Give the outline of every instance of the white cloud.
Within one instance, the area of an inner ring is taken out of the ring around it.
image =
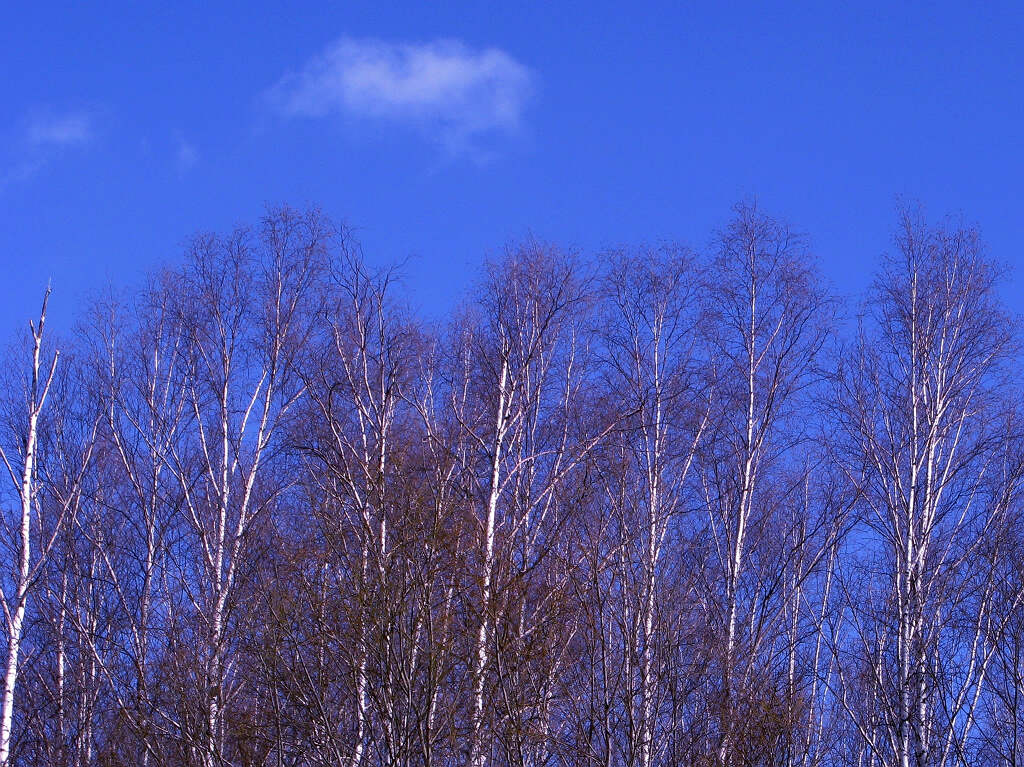
[[[28,119],[26,137],[32,147],[43,147],[48,146],[57,147],[81,145],[90,141],[94,133],[93,117],[83,111],[63,114],[37,113]]]
[[[68,149],[81,147],[93,141],[97,133],[95,113],[86,111],[68,111],[60,112],[44,109],[36,109],[26,114],[15,124],[5,130],[0,126],[0,192],[12,184],[28,180]]]
[[[191,169],[198,162],[199,156],[198,151],[196,147],[184,140],[179,138],[176,154],[176,160],[179,173],[184,173]]]
[[[334,114],[411,123],[436,131],[447,141],[461,142],[493,132],[512,133],[520,128],[523,112],[532,89],[532,72],[505,52],[495,48],[475,50],[451,39],[419,44],[343,38],[307,63],[300,73],[285,76],[269,92],[271,103],[286,116],[322,117]]]

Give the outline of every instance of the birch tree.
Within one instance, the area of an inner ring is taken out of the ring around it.
[[[0,533],[6,672],[0,707],[0,765],[315,766],[720,767],[941,767],[1018,764],[1024,756],[1023,421],[1016,326],[999,299],[1002,272],[970,228],[902,213],[893,256],[883,262],[848,344],[836,344],[836,307],[817,275],[806,240],[753,206],[742,206],[705,253],[670,246],[605,252],[591,264],[555,247],[528,240],[487,264],[476,290],[439,331],[416,319],[393,272],[372,270],[350,234],[314,211],[271,210],[256,227],[194,238],[182,262],[153,274],[141,289],[97,301],[58,362],[43,304],[24,357],[12,356],[0,394],[0,458],[8,477]]]
[[[256,234],[241,228],[227,237],[205,236],[194,241],[184,273],[177,310],[184,336],[184,363],[180,380],[189,417],[167,458],[167,466],[182,497],[184,519],[189,527],[194,560],[177,560],[177,585],[196,622],[194,629],[201,648],[195,718],[180,733],[191,759],[211,767],[225,760],[225,711],[234,693],[231,618],[237,579],[246,572],[251,533],[257,520],[272,508],[279,489],[269,476],[279,448],[278,436],[289,412],[304,391],[296,370],[310,332],[312,289],[323,267],[329,229],[317,213],[299,215],[286,209],[269,213]]]
[[[368,743],[374,743],[387,761],[396,759],[402,737],[401,715],[410,702],[401,699],[400,680],[414,673],[419,648],[407,647],[411,655],[400,659],[403,648],[396,643],[405,605],[391,577],[403,567],[395,561],[395,538],[403,538],[403,529],[394,530],[402,504],[392,493],[400,467],[396,465],[396,430],[400,425],[403,388],[412,370],[411,330],[402,319],[392,301],[391,274],[373,275],[356,251],[345,249],[328,284],[323,319],[323,345],[305,378],[309,393],[310,417],[317,426],[309,450],[311,477],[327,502],[324,524],[339,576],[348,580],[343,601],[352,630],[346,651],[353,678],[352,742],[343,759],[353,767],[362,763]],[[419,635],[424,616],[418,613],[410,634]],[[395,668],[404,659],[412,667]]]
[[[44,411],[56,380],[59,351],[45,352],[44,334],[49,290],[45,292],[37,324],[30,321],[29,356],[25,376],[11,387],[20,385],[21,399],[12,391],[7,420],[10,430],[0,448],[0,456],[11,482],[10,500],[15,502],[15,514],[4,514],[4,543],[10,553],[11,571],[5,572],[0,587],[0,604],[3,608],[6,632],[6,661],[2,703],[0,707],[0,765],[7,766],[12,759],[12,742],[20,659],[29,600],[36,587],[58,538],[78,507],[83,476],[88,466],[93,444],[91,430],[70,466],[61,466],[60,444],[55,443],[56,430],[51,423],[48,430]]]
[[[682,545],[686,539],[683,523],[688,507],[686,485],[698,445],[709,422],[706,385],[702,378],[703,357],[699,295],[703,276],[694,256],[679,247],[618,254],[606,279],[607,301],[604,342],[610,401],[617,403],[624,454],[623,471],[605,470],[608,507],[617,530],[613,566],[619,586],[609,598],[618,601],[618,654],[629,678],[624,680],[621,718],[625,725],[622,761],[647,767],[659,762],[672,733],[666,732],[662,708],[666,699],[665,678],[672,645],[667,629],[675,624],[665,600],[680,584],[666,584],[667,560],[679,563],[686,559],[678,551],[666,554],[666,547]]]
[[[86,392],[99,409],[99,435],[103,460],[95,464],[96,508],[76,530],[76,538],[88,545],[89,576],[81,586],[110,602],[104,631],[95,626],[96,616],[86,614],[73,622],[106,693],[116,702],[119,721],[127,733],[118,749],[124,757],[143,765],[164,760],[164,744],[180,727],[161,690],[160,667],[167,651],[168,569],[169,541],[174,538],[180,497],[168,467],[181,424],[188,415],[182,379],[184,336],[175,305],[180,284],[178,275],[166,269],[153,277],[142,290],[119,299],[112,296],[91,307],[90,320],[80,341],[87,364]]]
[[[760,716],[773,717],[776,664],[769,662],[779,647],[775,641],[783,626],[787,572],[783,567],[795,552],[773,550],[785,510],[802,491],[804,475],[794,457],[809,434],[798,420],[809,415],[809,390],[822,376],[816,362],[830,330],[833,306],[819,286],[804,240],[784,225],[760,213],[755,207],[741,205],[716,245],[708,305],[714,395],[711,427],[698,459],[701,501],[705,511],[712,577],[707,584],[711,624],[722,639],[712,663],[719,669],[717,758],[720,764],[742,764],[745,734],[761,728]],[[790,539],[801,544],[803,535]]]
[[[849,587],[847,658],[842,665],[842,692],[867,763],[913,767],[970,763],[981,700],[1003,626],[993,609],[1001,574],[998,565],[1007,556],[1005,526],[1012,522],[1020,470],[1013,416],[1003,395],[1007,367],[1014,349],[1012,326],[997,297],[999,270],[986,256],[976,231],[951,224],[928,225],[915,210],[901,212],[894,256],[887,258],[875,283],[858,340],[848,356],[837,397],[847,447],[845,471],[860,500],[866,557],[849,560],[850,570],[869,573],[873,588],[857,594]],[[857,676],[865,679],[859,695],[854,691]]]
[[[553,682],[565,660],[563,643],[553,654],[539,648],[552,640],[544,614],[557,609],[566,585],[564,573],[540,567],[558,542],[557,534],[569,510],[558,495],[594,441],[576,429],[576,407],[582,404],[578,320],[585,307],[581,286],[570,260],[555,250],[532,243],[490,266],[477,312],[458,332],[450,408],[459,428],[458,439],[465,442],[478,534],[472,576],[477,585],[467,606],[472,628],[468,662],[469,694],[466,763],[478,767],[488,761],[489,738],[501,726],[507,727],[501,745],[509,759],[533,761],[551,736]],[[524,684],[531,684],[537,695],[524,702],[519,698]],[[536,735],[526,741],[521,737],[526,728]]]

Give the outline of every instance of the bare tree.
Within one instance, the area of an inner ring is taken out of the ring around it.
[[[607,596],[614,623],[602,630],[627,678],[602,691],[604,695],[622,697],[615,704],[624,726],[621,758],[627,763],[647,767],[659,762],[671,738],[662,709],[667,697],[668,664],[674,663],[672,629],[680,620],[667,603],[669,593],[679,596],[687,587],[665,582],[667,571],[686,579],[686,573],[670,566],[685,559],[679,550],[666,555],[665,548],[685,543],[684,519],[687,511],[687,483],[698,445],[709,422],[708,397],[703,371],[705,357],[700,330],[700,289],[704,278],[694,255],[676,247],[615,254],[606,281],[606,312],[602,330],[609,403],[614,405],[620,460],[604,467],[601,473],[608,511],[614,526],[608,556],[616,587]]]
[[[839,420],[846,438],[845,473],[860,498],[863,558],[848,559],[845,654],[841,667],[841,697],[850,715],[867,763],[905,766],[970,764],[979,704],[1003,626],[993,610],[1000,577],[999,563],[1007,554],[1006,524],[1010,524],[1021,470],[1012,422],[1002,393],[1013,348],[1012,326],[997,300],[998,269],[986,258],[976,231],[949,225],[930,227],[913,211],[902,212],[894,257],[888,258],[876,282],[857,344],[848,356],[837,396]],[[853,573],[866,585],[854,593]]]
[[[1024,451],[1015,327],[997,297],[1001,273],[970,229],[902,213],[895,256],[884,261],[852,341],[832,356],[836,306],[819,281],[805,239],[752,206],[741,205],[706,254],[670,246],[604,252],[595,280],[585,260],[531,240],[485,266],[479,289],[440,332],[405,307],[394,272],[372,270],[350,233],[313,211],[272,210],[253,228],[195,238],[180,264],[154,274],[142,290],[98,301],[59,363],[43,333],[47,300],[29,336],[28,365],[10,365],[1,398],[0,454],[10,480],[2,518],[8,569],[0,574],[8,666],[0,709],[0,764],[288,767],[312,766],[721,767],[776,766],[939,767],[1018,764],[1024,752],[1024,617],[1020,518]]]
[[[412,626],[398,626],[407,607],[393,578],[403,571],[401,500],[395,493],[401,468],[396,461],[395,431],[402,427],[403,388],[413,368],[411,340],[415,337],[392,303],[391,274],[373,275],[356,250],[343,248],[334,274],[326,286],[329,294],[324,304],[322,345],[304,376],[309,394],[309,441],[310,475],[325,503],[323,525],[334,564],[346,590],[340,601],[353,631],[346,643],[347,665],[353,672],[352,744],[338,744],[338,757],[354,767],[362,763],[368,744],[372,743],[388,763],[398,759],[404,742],[401,719],[410,702],[399,688],[415,673],[420,647],[398,643],[399,634],[407,629],[412,637],[419,636],[425,615],[416,611]]]
[[[72,455],[61,455],[56,428],[46,429],[44,410],[56,379],[58,352],[46,356],[43,351],[44,331],[49,293],[47,289],[37,323],[30,323],[31,350],[26,378],[21,381],[23,400],[9,403],[9,433],[0,448],[0,455],[10,479],[18,510],[14,520],[4,514],[4,542],[13,552],[13,572],[5,573],[0,592],[6,627],[7,651],[3,698],[0,710],[0,765],[9,765],[19,669],[25,618],[30,596],[38,582],[56,542],[78,508],[83,476],[89,464],[93,442],[91,432],[70,465],[61,460]]]
[[[734,220],[719,238],[709,294],[709,316],[714,400],[709,438],[702,445],[698,460],[701,502],[706,514],[711,563],[706,591],[712,628],[723,638],[712,662],[719,669],[717,758],[721,764],[738,764],[752,758],[750,749],[761,754],[778,729],[770,720],[779,715],[772,698],[779,698],[779,660],[788,659],[785,646],[777,641],[784,630],[788,588],[796,586],[817,557],[813,555],[795,579],[789,570],[807,537],[785,527],[786,510],[799,500],[806,475],[795,455],[808,435],[805,427],[811,387],[823,377],[817,363],[831,326],[832,304],[819,287],[804,241],[788,228],[749,206],[738,206]],[[790,521],[802,524],[799,515]]]
[[[189,746],[190,758],[212,767],[225,760],[225,712],[233,693],[230,619],[237,578],[246,568],[251,531],[257,518],[273,506],[279,488],[266,478],[279,448],[277,437],[288,412],[305,390],[296,370],[316,308],[309,305],[322,266],[329,229],[316,213],[301,215],[285,210],[268,214],[255,238],[248,230],[238,230],[227,238],[201,237],[193,244],[183,276],[176,310],[183,335],[181,382],[188,417],[169,451],[167,466],[182,496],[183,514],[190,528],[192,553],[175,563],[177,587],[198,623],[192,627],[201,646],[195,718],[183,723],[179,735]]]
[[[583,290],[571,261],[552,249],[532,243],[490,266],[477,313],[459,327],[450,388],[452,414],[458,424],[459,455],[464,456],[479,529],[471,579],[479,585],[467,595],[466,613],[473,628],[468,661],[470,688],[465,762],[476,767],[485,762],[495,740],[512,762],[541,760],[551,734],[553,683],[566,657],[549,643],[547,613],[558,610],[567,581],[550,554],[559,544],[558,534],[570,510],[560,493],[596,439],[576,429],[583,364],[579,351],[579,320],[585,307]],[[524,685],[535,693],[523,700]]]

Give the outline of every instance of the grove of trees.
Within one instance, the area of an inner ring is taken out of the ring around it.
[[[846,306],[824,285],[805,237],[751,205],[743,205],[701,251],[673,245],[621,249],[586,257],[532,240],[507,248],[484,266],[472,294],[437,327],[414,316],[397,273],[370,268],[350,232],[314,210],[271,209],[255,226],[194,238],[183,258],[136,287],[98,297],[59,343],[45,323],[47,305],[8,353],[0,385],[3,698],[0,702],[0,765],[54,766],[693,767],[938,767],[1024,764],[1024,412],[1018,326],[1000,299],[1004,274],[972,228],[901,209],[892,246],[862,301]]]

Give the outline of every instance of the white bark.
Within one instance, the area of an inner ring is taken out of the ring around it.
[[[33,513],[36,496],[36,469],[39,421],[56,369],[58,353],[54,353],[47,370],[42,359],[42,344],[47,302],[50,292],[48,288],[43,301],[38,326],[30,323],[32,342],[31,364],[27,403],[27,421],[25,429],[20,475],[5,453],[1,456],[11,477],[16,483],[20,507],[19,554],[14,582],[13,602],[3,593],[3,605],[7,631],[7,652],[2,703],[0,707],[0,767],[9,764],[21,641],[25,614],[34,575],[40,565],[32,561],[32,533]]]
[[[501,471],[505,441],[509,426],[509,414],[511,395],[509,388],[509,374],[507,354],[503,352],[501,357],[496,400],[493,438],[490,447],[491,460],[489,486],[485,509],[482,554],[482,579],[479,604],[481,612],[480,623],[475,642],[471,675],[472,685],[472,707],[470,723],[470,737],[467,762],[471,767],[480,767],[484,762],[481,731],[483,724],[485,676],[489,661],[488,645],[490,624],[491,592],[494,565],[495,527],[502,479]]]
[[[1010,347],[1004,319],[995,307],[992,269],[980,257],[972,233],[931,230],[905,215],[899,241],[900,261],[892,261],[873,308],[875,339],[863,338],[851,376],[843,391],[845,420],[856,460],[845,468],[853,486],[862,494],[865,524],[884,558],[891,581],[883,600],[866,605],[856,641],[867,650],[867,636],[892,622],[895,644],[891,664],[878,664],[871,692],[882,717],[877,745],[864,724],[858,727],[877,759],[908,767],[943,765],[964,759],[975,723],[975,712],[1000,629],[992,614],[993,569],[986,563],[1008,520],[1009,498],[1020,480],[1018,467],[1009,472],[993,470],[1006,464],[1007,436],[992,403],[999,401],[991,384]],[[853,616],[862,609],[852,600],[847,608]],[[938,657],[957,646],[955,657]]]

